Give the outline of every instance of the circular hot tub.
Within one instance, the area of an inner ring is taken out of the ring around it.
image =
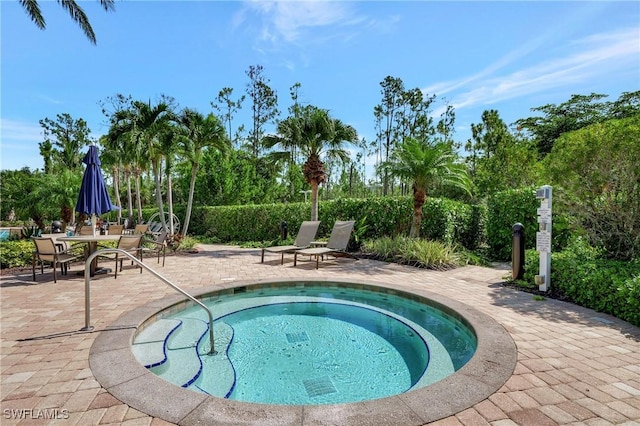
[[[143,412],[176,423],[204,422],[208,424],[265,421],[280,423],[313,421],[348,424],[394,419],[401,424],[422,424],[455,414],[481,401],[499,389],[512,374],[516,361],[516,350],[512,339],[500,325],[485,315],[461,303],[424,291],[408,293],[394,286],[360,282],[288,281],[246,282],[223,289],[219,287],[200,291],[196,296],[213,311],[215,352],[210,352],[207,314],[200,306],[176,296],[153,302],[123,316],[97,338],[91,350],[90,363],[97,380],[118,399]],[[126,324],[135,325],[136,329],[118,329]]]

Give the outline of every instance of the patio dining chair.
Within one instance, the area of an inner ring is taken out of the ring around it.
[[[281,253],[281,264],[284,264],[284,253],[290,253],[298,249],[309,247],[316,235],[320,222],[321,221],[304,221],[301,225],[293,245],[274,246],[262,248],[261,263],[264,263],[264,257],[265,251],[275,253]]]
[[[80,230],[79,234],[82,235],[94,235],[93,225],[85,225],[81,227]]]
[[[110,225],[108,229],[109,236],[110,235],[122,235],[124,230],[124,225]]]
[[[297,266],[297,258],[298,254],[311,256],[316,258],[316,270],[319,266],[319,261],[321,257],[324,259],[324,255],[332,255],[336,257],[346,256],[358,260],[358,258],[346,251],[352,232],[355,222],[356,221],[336,221],[333,228],[326,246],[322,247],[315,247],[302,249],[294,251],[294,266]]]
[[[143,252],[142,243],[143,235],[139,234],[137,235],[124,235],[120,236],[116,248],[123,250],[135,256],[142,262],[142,250]],[[115,261],[115,278],[117,278],[118,270],[118,263],[120,267],[120,273],[123,269],[123,260],[128,257],[116,252],[117,253],[112,253],[100,254],[100,257],[107,258]],[[142,267],[140,267],[140,273],[142,273]]]
[[[157,260],[159,264],[160,261],[160,255],[162,255],[162,266],[165,267],[165,260],[167,244],[167,239],[168,235],[166,231],[161,231],[155,239],[144,239],[143,241],[144,251],[152,253],[157,255]]]
[[[33,281],[36,281],[36,276],[35,271],[36,267],[36,263],[40,262],[41,274],[44,274],[44,263],[46,262],[52,265],[53,271],[54,283],[57,283],[57,265],[60,264],[61,274],[66,276],[68,269],[68,264],[81,256],[69,252],[74,248],[65,249],[61,248],[61,245],[57,245],[53,238],[34,237],[33,241],[35,245],[35,249],[33,253],[32,262]]]
[[[135,235],[140,234],[144,234],[148,232],[149,226],[148,224],[139,224],[135,226],[133,233]]]

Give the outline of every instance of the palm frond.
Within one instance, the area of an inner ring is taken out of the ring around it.
[[[39,28],[44,30],[46,27],[46,23],[42,14],[39,6],[36,0],[18,0],[23,7],[31,19],[36,25]]]
[[[73,21],[75,21],[80,27],[92,44],[97,44],[95,34],[83,9],[79,6],[75,0],[58,0],[58,2],[63,8],[67,10]]]

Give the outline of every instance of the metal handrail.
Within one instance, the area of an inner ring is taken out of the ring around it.
[[[131,254],[121,249],[113,248],[105,248],[97,251],[89,255],[85,263],[85,327],[81,329],[88,332],[94,328],[90,324],[90,266],[93,259],[100,255],[107,253],[118,253],[127,257],[137,264],[151,273],[162,281],[200,306],[207,312],[209,319],[209,334],[211,345],[209,355],[215,354],[214,345],[213,322],[213,316],[209,308],[201,302],[183,290],[155,271]]]

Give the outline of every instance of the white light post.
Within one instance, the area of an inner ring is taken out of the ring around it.
[[[539,253],[539,275],[535,275],[535,280],[539,287],[539,290],[545,292],[550,286],[551,260],[552,224],[552,187],[548,185],[544,185],[536,191],[536,198],[541,200],[540,208],[537,210],[539,230],[536,234],[536,249]]]

